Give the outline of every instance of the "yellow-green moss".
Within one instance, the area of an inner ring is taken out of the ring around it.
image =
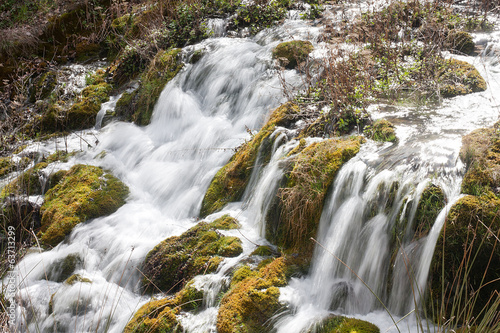
[[[44,99],[48,97],[54,89],[57,83],[57,73],[52,71],[48,71],[35,80],[35,82],[31,88],[29,92],[30,94],[29,99],[31,103],[33,103],[38,100]]]
[[[255,274],[248,273],[246,277],[234,284],[221,301],[217,319],[217,332],[223,333],[264,332],[270,331],[266,324],[269,320],[281,307],[279,300],[280,290],[277,288],[286,285],[286,264],[284,258],[277,258],[269,264],[262,268]]]
[[[0,159],[0,178],[13,171],[15,166],[15,164],[10,157],[3,157],[1,158]]]
[[[226,214],[210,223],[210,226],[217,229],[224,230],[236,229],[240,227],[238,220],[234,218],[227,214]]]
[[[462,147],[460,152],[460,156],[467,166],[467,170],[462,183],[462,192],[466,194],[476,195],[487,194],[491,192],[497,193],[500,185],[500,152],[500,133],[498,127],[498,123],[494,127],[488,128],[478,129],[463,137],[462,142]]]
[[[178,322],[175,316],[180,310],[187,311],[195,310],[201,307],[203,299],[203,292],[195,288],[190,281],[183,289],[176,293],[174,297],[157,300],[153,299],[140,308],[126,326],[124,332],[146,332],[151,333],[162,332],[183,332],[182,326]]]
[[[71,130],[88,128],[94,126],[97,114],[101,108],[101,104],[109,100],[109,94],[112,88],[110,84],[104,82],[88,86],[82,90],[81,96],[77,102],[70,107],[66,114],[66,117],[64,121],[65,128]]]
[[[200,214],[203,217],[219,210],[229,202],[236,201],[241,198],[248,182],[260,147],[264,141],[274,130],[276,126],[284,126],[289,123],[300,110],[298,106],[292,103],[286,103],[274,110],[269,120],[259,132],[249,141],[244,143],[233,156],[227,164],[219,170],[213,179],[203,199]]]
[[[422,193],[421,198],[418,204],[415,216],[415,230],[417,238],[419,238],[427,234],[427,233],[432,227],[439,213],[444,207],[446,203],[446,199],[443,191],[440,187],[433,184],[431,184],[426,187]]]
[[[116,115],[124,120],[131,121],[139,125],[146,125],[150,123],[151,118],[154,107],[166,83],[172,79],[180,70],[184,66],[176,59],[181,49],[173,49],[168,51],[160,50],[155,57],[150,63],[148,68],[141,76],[140,87],[131,93],[125,93],[116,104]]]
[[[258,246],[251,254],[251,255],[266,256],[272,256],[275,252],[268,246]]]
[[[448,34],[446,40],[446,46],[450,49],[456,52],[465,54],[470,55],[474,52],[475,44],[473,38],[471,34],[467,32],[459,30],[451,30]]]
[[[112,213],[125,203],[125,199],[129,193],[128,187],[115,177],[106,173],[100,168],[94,166],[84,165],[74,165],[57,185],[47,192],[45,201],[41,208],[42,216],[42,223],[41,240],[45,245],[55,246],[65,238],[77,224],[96,217],[107,215]]]
[[[342,317],[342,316],[331,315],[305,333],[371,333],[379,333],[380,331],[378,327],[368,322],[361,320],[353,318]]]
[[[469,323],[470,315],[477,318],[481,311],[500,288],[500,282],[498,278],[500,274],[500,247],[498,243],[498,238],[500,234],[500,200],[494,196],[490,195],[474,196],[468,195],[458,200],[450,210],[447,220],[438,240],[429,275],[430,293],[428,306],[435,310],[429,313],[439,313],[443,322],[450,319],[455,323]],[[454,308],[459,302],[463,305],[458,308],[466,309],[458,314]],[[441,290],[444,285],[445,290]]]
[[[379,119],[374,122],[372,126],[365,127],[364,133],[371,139],[376,141],[389,142],[395,142],[397,139],[395,133],[395,128],[393,124],[388,121],[384,119]]]
[[[43,194],[44,189],[42,185],[42,181],[40,178],[39,171],[45,167],[46,167],[46,164],[37,164],[37,165],[23,172],[15,179],[9,183],[4,187],[0,193],[0,200],[10,195],[38,195]]]
[[[333,181],[336,174],[340,167],[357,153],[363,140],[362,136],[348,139],[331,139],[311,144],[299,153],[295,159],[293,168],[288,177],[287,185],[280,188],[278,197],[279,203],[277,209],[272,209],[267,217],[266,228],[266,238],[272,242],[286,249],[291,249],[311,253],[313,245],[310,241],[310,237],[315,237],[325,197],[329,188]]]
[[[474,66],[464,61],[454,59],[450,59],[444,63],[444,65],[439,75],[440,92],[443,97],[450,97],[467,94],[469,93],[483,91],[487,88],[486,82],[482,77]]]
[[[273,49],[272,54],[273,58],[278,59],[281,65],[287,68],[292,69],[302,62],[306,60],[308,56],[314,49],[312,45],[309,41],[293,40],[295,41],[284,42],[279,44]]]
[[[72,275],[64,281],[65,284],[72,285],[78,282],[85,283],[92,283],[92,281],[90,279],[82,277],[82,276],[78,274],[74,274]]]
[[[204,222],[203,221],[179,236],[170,237],[163,241],[147,254],[142,271],[144,275],[143,284],[146,290],[152,292],[156,292],[160,291],[169,292],[176,291],[183,287],[184,283],[196,275],[215,271],[222,260],[222,257],[233,257],[242,253],[241,241],[235,237],[221,235],[213,226]]]

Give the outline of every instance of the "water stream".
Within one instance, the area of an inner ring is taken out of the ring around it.
[[[130,187],[131,193],[126,204],[113,214],[77,226],[66,241],[46,253],[33,248],[19,264],[18,318],[20,331],[121,332],[130,318],[148,298],[140,294],[140,266],[148,251],[167,237],[180,234],[195,224],[203,196],[213,176],[248,136],[247,128],[255,130],[262,126],[270,111],[284,101],[281,84],[271,61],[271,51],[280,41],[294,38],[311,40],[318,49],[314,56],[321,56],[320,29],[301,20],[289,19],[281,26],[266,30],[252,38],[226,38],[219,21],[211,23],[217,36],[185,50],[204,49],[206,54],[195,65],[188,65],[166,87],[159,98],[150,126],[138,127],[131,123],[115,122],[104,127],[81,132],[26,148],[46,154],[59,149],[84,151],[65,163],[54,164],[53,168],[66,169],[76,163],[95,164],[110,170]],[[475,65],[489,82],[488,91],[446,100],[438,108],[373,107],[372,115],[389,119],[396,125],[399,142],[395,144],[367,142],[358,155],[341,168],[324,208],[317,239],[324,247],[316,247],[310,275],[292,280],[290,285],[281,289],[281,299],[289,308],[272,322],[278,332],[299,332],[332,311],[355,316],[374,322],[384,331],[393,324],[382,310],[381,301],[397,316],[403,316],[415,307],[404,261],[409,259],[415,277],[414,286],[424,290],[433,249],[447,210],[458,199],[463,168],[458,156],[462,136],[473,129],[493,124],[497,120],[499,101],[494,100],[494,91],[500,91],[500,64],[494,49],[500,45],[500,32],[476,37],[487,41],[484,57],[460,57]],[[205,310],[195,315],[183,315],[179,318],[187,332],[215,332],[217,309],[215,295],[227,281],[226,273],[255,248],[255,244],[268,244],[263,236],[264,218],[271,197],[275,195],[283,170],[284,157],[297,143],[287,129],[278,128],[271,160],[267,167],[256,168],[242,202],[229,204],[223,211],[208,217],[210,221],[226,213],[239,217],[241,230],[225,232],[241,238],[244,250],[239,257],[225,260],[218,272],[196,278],[196,285],[205,291]],[[411,230],[417,202],[426,184],[433,182],[445,191],[448,203],[427,236],[415,242]],[[78,260],[77,273],[93,282],[69,285],[57,281],[61,264],[71,254]],[[390,232],[402,223],[399,218],[401,210],[409,212],[408,226],[397,240]],[[288,84],[298,86],[303,82],[296,71],[284,71],[284,78]],[[400,255],[392,268],[390,259],[395,247]],[[392,290],[385,288],[391,278]],[[360,280],[372,288],[373,294]]]

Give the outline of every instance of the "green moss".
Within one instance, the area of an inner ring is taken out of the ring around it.
[[[249,277],[257,276],[258,274],[259,273],[253,270],[247,265],[243,265],[233,272],[232,278],[231,281],[231,287]]]
[[[250,178],[251,172],[258,154],[259,148],[268,137],[274,130],[276,126],[286,126],[300,110],[298,106],[292,103],[286,103],[274,110],[269,120],[259,132],[249,141],[244,143],[233,156],[227,164],[219,170],[213,179],[203,199],[200,214],[203,217],[219,210],[229,202],[236,201],[240,199]]]
[[[210,223],[210,226],[217,229],[224,230],[236,229],[240,227],[238,220],[234,218],[227,214],[226,214]]]
[[[430,294],[428,307],[434,309],[434,313],[439,313],[443,322],[449,319],[454,323],[469,323],[471,316],[478,318],[481,311],[500,288],[500,282],[498,278],[500,274],[500,248],[497,240],[500,233],[500,200],[493,196],[472,196],[468,195],[458,200],[451,208],[446,222],[437,243],[431,266],[429,279],[430,287]],[[464,309],[458,313],[457,309]]]
[[[388,121],[384,119],[379,119],[374,122],[372,126],[365,127],[364,134],[368,136],[371,140],[386,142],[395,142],[397,139],[395,133],[395,128],[393,124]]]
[[[222,333],[247,332],[266,332],[270,329],[265,325],[270,319],[281,307],[279,300],[280,290],[277,288],[286,285],[286,264],[284,258],[277,258],[269,264],[261,269],[255,274],[247,273],[247,277],[239,276],[242,280],[234,284],[221,301],[217,319],[217,332]],[[241,275],[243,275],[243,268],[240,268]]]
[[[439,82],[441,94],[444,97],[451,97],[459,95],[462,95],[474,92],[478,92],[486,90],[487,86],[485,81],[474,66],[464,61],[453,59],[446,61],[439,75]]]
[[[307,331],[306,333],[379,333],[380,331],[378,327],[368,322],[361,320],[353,318],[342,317],[342,316],[331,315],[323,320],[323,321]]]
[[[72,167],[64,177],[57,185],[47,192],[45,201],[41,208],[42,214],[42,230],[40,234],[41,240],[45,245],[55,246],[65,238],[77,224],[101,216],[108,215],[112,213],[125,203],[125,199],[129,193],[128,187],[115,177],[106,173],[100,168],[93,166],[79,164]]]
[[[251,255],[266,256],[270,256],[274,255],[275,252],[268,246],[258,246],[251,254]]]
[[[307,59],[308,55],[312,52],[314,48],[310,42],[306,41],[294,40],[295,41],[284,42],[279,44],[273,49],[272,54],[273,58],[278,60],[282,66],[287,67],[285,68],[293,69],[299,64]]]
[[[169,51],[160,50],[155,57],[150,63],[148,68],[141,76],[140,87],[133,92],[124,94],[117,103],[116,110],[116,115],[124,120],[131,121],[139,125],[146,125],[150,123],[151,118],[154,107],[166,83],[172,79],[180,70],[184,66],[176,59],[181,49],[173,49]]]
[[[80,268],[83,264],[82,260],[78,254],[70,254],[65,257],[54,262],[47,270],[47,276],[46,276],[48,280],[58,282],[62,282],[66,280],[73,275],[76,269]]]
[[[175,316],[179,313],[179,310],[188,311],[196,310],[202,306],[203,296],[203,292],[195,288],[191,280],[183,289],[176,293],[174,297],[157,300],[153,299],[140,308],[126,326],[124,332],[146,332],[150,333],[161,332],[183,332],[183,328],[177,320]]]
[[[15,179],[9,183],[4,187],[0,193],[0,200],[10,195],[38,195],[43,194],[44,189],[42,186],[43,183],[38,172],[46,166],[46,164],[39,164],[23,172]]]
[[[439,187],[433,184],[431,184],[426,187],[422,193],[421,198],[418,204],[415,217],[415,223],[417,239],[427,234],[433,225],[440,211],[444,208],[446,201],[443,190]]]
[[[119,17],[113,20],[111,24],[111,27],[117,31],[118,33],[122,33],[125,32],[127,25],[129,25],[131,22],[131,17],[133,17],[129,14],[125,14],[125,15]]]
[[[163,299],[161,300],[152,300],[140,308],[126,326],[124,330],[125,333],[181,333],[185,331],[182,326],[177,320],[176,315],[180,311],[176,308],[172,308],[172,301],[169,299]]]
[[[266,238],[272,242],[286,249],[297,250],[311,254],[313,247],[309,237],[315,237],[325,197],[329,188],[333,181],[336,174],[340,167],[357,153],[363,140],[360,136],[348,139],[331,139],[311,144],[299,153],[295,159],[293,169],[287,177],[287,184],[279,190],[278,198],[279,202],[276,210],[272,209],[272,214],[267,216],[266,227]]]
[[[47,164],[53,163],[57,161],[64,162],[68,162],[69,158],[75,155],[76,155],[77,151],[69,152],[63,150],[59,150],[54,153],[48,156],[44,160]]]
[[[215,230],[211,225],[204,222],[201,222],[180,236],[170,237],[163,241],[147,254],[142,271],[144,275],[143,284],[146,290],[152,292],[163,291],[167,292],[176,291],[183,287],[184,283],[196,275],[215,271],[224,257],[233,257],[242,253],[241,241],[237,237],[224,236]]]
[[[90,279],[82,277],[82,276],[78,274],[74,274],[72,275],[63,282],[68,285],[72,285],[78,282],[83,283],[92,283],[92,281]]]
[[[463,137],[462,142],[462,147],[460,152],[460,156],[467,166],[467,170],[462,183],[462,192],[466,194],[477,195],[492,193],[497,193],[500,186],[500,177],[498,177],[500,170],[500,134],[498,130],[498,123],[492,128],[488,128],[478,129]]]
[[[112,88],[108,83],[100,83],[95,85],[91,85],[84,88],[78,101],[70,107],[65,116],[64,123],[65,128],[71,130],[76,130],[88,128],[94,126],[97,114],[101,108],[101,104],[109,100],[109,94]]]
[[[451,30],[448,34],[446,41],[446,45],[452,50],[456,52],[465,54],[470,55],[474,52],[475,44],[473,38],[471,34],[467,32],[458,30]]]
[[[10,157],[1,157],[0,160],[0,178],[6,175],[14,170],[15,163],[14,163]]]

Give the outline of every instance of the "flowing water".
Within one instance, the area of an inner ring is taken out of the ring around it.
[[[126,204],[113,214],[77,226],[67,240],[50,251],[40,252],[33,248],[19,264],[19,331],[121,332],[131,316],[149,299],[140,294],[140,267],[148,251],[167,237],[180,234],[196,224],[202,198],[213,176],[248,136],[247,128],[254,130],[260,127],[271,110],[283,102],[281,82],[272,64],[271,51],[280,41],[294,38],[310,40],[321,50],[318,39],[321,29],[296,19],[289,19],[282,26],[264,31],[252,38],[226,38],[220,20],[209,23],[218,37],[185,49],[186,55],[203,48],[205,55],[194,65],[187,65],[179,75],[166,86],[160,97],[149,126],[139,127],[129,123],[115,122],[101,128],[99,119],[96,129],[75,133],[65,138],[31,146],[26,149],[46,154],[58,149],[83,150],[68,162],[51,165],[55,169],[67,169],[74,163],[87,163],[101,166],[110,170],[130,187],[131,193]],[[369,142],[363,145],[360,153],[341,169],[325,204],[317,238],[321,245],[316,248],[310,273],[307,277],[292,279],[289,286],[281,288],[281,298],[288,310],[277,316],[272,323],[278,332],[298,333],[332,311],[355,316],[374,322],[384,331],[393,324],[382,310],[381,301],[397,316],[405,315],[415,308],[411,285],[423,291],[436,240],[449,207],[458,199],[463,168],[458,156],[462,135],[476,128],[492,125],[496,120],[500,101],[494,99],[494,91],[500,90],[500,67],[496,48],[500,41],[500,32],[476,37],[487,46],[483,57],[463,57],[466,61],[473,62],[490,84],[487,91],[444,101],[443,105],[433,108],[373,107],[372,115],[387,118],[396,125],[399,142],[395,144]],[[244,250],[240,257],[226,259],[216,273],[197,277],[194,284],[205,292],[204,310],[197,314],[181,315],[179,319],[188,332],[214,332],[217,312],[216,294],[228,281],[226,273],[255,248],[255,244],[268,244],[263,235],[264,219],[270,200],[276,193],[288,152],[297,145],[292,130],[278,128],[274,135],[273,155],[268,166],[255,168],[242,202],[229,204],[224,210],[206,218],[212,220],[227,213],[239,218],[242,229],[223,232],[241,238]],[[416,205],[423,190],[430,182],[440,186],[445,192],[448,203],[426,236],[412,242]],[[77,273],[93,282],[69,285],[60,282],[61,267],[69,255],[77,264]],[[294,71],[284,71],[284,80],[291,85],[300,86],[302,78]],[[408,278],[407,265],[412,267],[413,283]],[[390,260],[395,250],[397,254],[393,266]],[[406,222],[400,219],[400,211],[405,212]],[[114,99],[107,107],[113,108]],[[393,289],[387,290],[388,281]]]

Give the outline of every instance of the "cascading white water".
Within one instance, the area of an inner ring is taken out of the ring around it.
[[[203,195],[212,177],[247,136],[246,127],[257,130],[270,110],[282,101],[280,83],[271,66],[271,50],[282,38],[316,39],[320,28],[312,28],[302,21],[292,20],[279,27],[264,31],[252,39],[210,39],[195,47],[208,51],[198,63],[188,66],[163,90],[150,126],[142,128],[126,123],[113,123],[100,130],[85,131],[46,145],[27,148],[44,153],[63,148],[85,150],[70,161],[54,166],[64,170],[76,163],[95,164],[109,169],[130,187],[131,193],[126,205],[113,214],[78,226],[66,241],[50,251],[29,253],[19,264],[18,318],[21,331],[120,332],[136,310],[149,298],[139,294],[140,266],[147,252],[165,238],[182,233],[197,222],[192,218],[198,213]],[[498,101],[491,103],[492,91],[499,90],[500,68],[497,62],[478,62],[475,58],[463,57],[474,63],[491,85],[488,91],[445,101],[443,106],[435,109],[398,108],[394,111],[373,110],[374,116],[390,118],[397,126],[398,145],[366,143],[359,154],[341,169],[325,205],[317,239],[327,250],[317,247],[309,276],[295,280],[281,290],[282,300],[290,305],[290,312],[277,318],[274,324],[278,332],[299,332],[332,311],[361,317],[378,324],[383,330],[392,325],[380,311],[380,303],[353,272],[353,270],[394,313],[402,315],[414,309],[413,298],[404,263],[406,256],[411,260],[417,287],[422,291],[426,280],[430,257],[447,209],[457,199],[462,168],[457,157],[461,136],[473,129],[492,124],[496,119]],[[263,234],[263,222],[270,198],[275,192],[282,174],[282,159],[297,142],[286,142],[286,135],[277,131],[271,162],[264,168],[256,167],[242,203],[229,204],[222,212],[209,216],[210,221],[227,212],[239,218],[243,228],[227,233],[242,238],[244,251],[241,256],[225,260],[218,272],[194,279],[197,286],[205,292],[205,310],[195,315],[184,315],[180,320],[188,332],[214,332],[217,307],[214,297],[225,284],[227,271],[252,251],[256,244],[266,244]],[[430,179],[445,190],[448,204],[426,238],[413,243],[411,230],[416,204],[408,206],[410,198],[416,202]],[[93,282],[68,285],[58,281],[61,263],[70,255],[78,258],[77,273]],[[399,223],[399,212],[406,209],[411,211],[404,239],[394,240],[390,233]],[[391,251],[395,241],[400,243],[401,253],[389,275]],[[493,52],[500,37],[498,33],[486,36],[486,52]],[[301,83],[294,71],[285,71],[285,78],[288,84]],[[212,22],[214,32],[221,37],[220,22]],[[392,278],[392,290],[386,290],[386,283]],[[96,146],[87,150],[88,142]],[[344,266],[333,255],[343,260]],[[106,156],[98,154],[105,149]]]
[[[283,101],[280,78],[276,75],[271,58],[271,49],[281,41],[263,33],[251,39],[221,38],[207,40],[197,46],[206,50],[205,55],[194,65],[186,65],[182,72],[170,82],[162,93],[154,112],[151,125],[141,128],[129,123],[113,123],[100,130],[84,131],[62,139],[27,148],[46,154],[57,149],[76,149],[85,151],[57,168],[66,169],[74,163],[86,163],[98,165],[110,170],[130,187],[131,193],[125,205],[112,215],[96,219],[76,227],[66,241],[50,251],[43,252],[33,251],[18,264],[19,284],[18,330],[27,331],[120,332],[134,313],[148,299],[139,294],[140,268],[145,256],[154,246],[167,237],[180,234],[195,224],[203,195],[216,171],[229,159],[235,148],[248,138],[247,128],[257,129],[262,125],[270,111]],[[184,318],[182,322],[191,331],[211,331],[217,311],[213,301],[213,286],[220,287],[227,269],[235,265],[241,258],[233,258],[225,261],[210,283],[200,283],[201,289],[207,290],[205,317],[198,315],[205,322],[200,329],[195,319]],[[273,35],[315,40],[320,28],[308,28],[305,21],[290,21],[272,31]],[[92,283],[78,282],[70,286],[60,281],[61,266],[68,257],[76,258],[76,273]],[[253,230],[255,220],[244,222],[241,230],[244,252],[243,256],[252,251],[256,242],[265,243],[258,231]],[[295,71],[285,71],[284,76],[288,84],[300,84],[299,77]],[[96,145],[91,150],[86,145]]]

